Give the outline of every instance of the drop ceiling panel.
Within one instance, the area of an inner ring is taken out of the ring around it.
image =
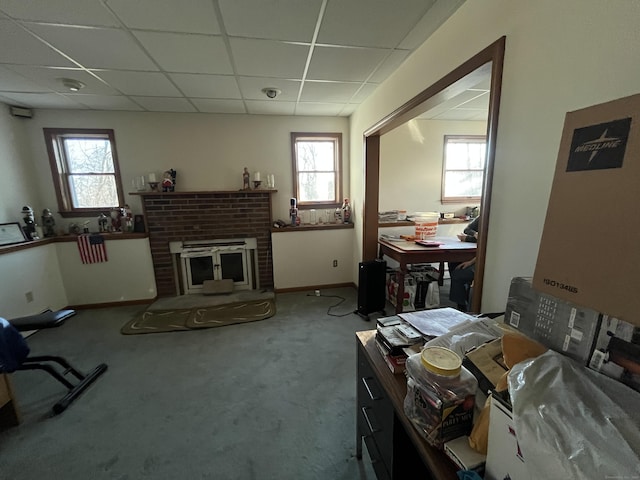
[[[130,111],[141,111],[144,109],[126,97],[121,96],[91,95],[77,94],[72,96],[76,102],[80,103],[90,109],[95,110],[107,110]]]
[[[245,76],[260,76],[298,79],[302,78],[309,48],[308,46],[274,41],[265,41],[249,39],[230,38],[231,49],[236,62],[237,74]]]
[[[327,7],[324,19],[321,26],[318,38],[318,43],[389,48],[394,48],[403,40],[407,33],[427,11],[432,2],[423,0],[404,0],[399,6],[397,2],[385,0],[357,0],[353,1],[329,1]]]
[[[219,0],[220,7],[225,23],[226,30],[229,35],[253,38],[311,42],[322,1],[320,0]]]
[[[350,101],[349,103],[359,104],[363,101],[370,95],[374,92],[378,85],[368,84],[364,84],[356,94]]]
[[[143,72],[121,71],[106,71],[96,72],[98,76],[120,92],[126,95],[155,96],[177,97],[182,96],[180,92],[167,78],[164,73],[154,72]]]
[[[419,47],[429,37],[463,4],[465,0],[439,0],[435,1],[431,0],[429,2],[431,5],[426,15],[419,19],[414,28],[409,31],[407,35],[398,46],[405,49],[413,50]]]
[[[178,74],[170,74],[169,76],[183,93],[188,97],[207,98],[230,99],[238,99],[242,98],[237,84],[236,77],[228,75]]]
[[[262,101],[250,100],[246,101],[248,113],[253,114],[262,114],[285,115],[293,115],[297,103],[293,102]]]
[[[10,100],[12,104],[32,108],[44,108],[67,109],[83,109],[85,107],[75,102],[63,95],[52,93],[10,93],[2,92],[2,95]]]
[[[58,0],[54,1],[48,0],[1,0],[0,9],[16,19],[76,25],[103,26],[117,26],[118,22],[99,0]]]
[[[45,67],[25,66],[16,65],[8,68],[28,78],[36,79],[38,83],[46,87],[51,90],[61,93],[68,93],[69,89],[62,84],[61,78],[68,78],[80,81],[86,86],[81,89],[82,94],[92,94],[115,95],[118,93],[113,89],[85,71],[80,69],[65,69]]]
[[[107,4],[123,22],[128,27],[134,29],[143,29],[193,33],[214,34],[219,34],[220,30],[214,7],[214,3],[210,0],[192,0],[176,2],[175,0],[107,0]]]
[[[239,82],[241,91],[244,98],[254,100],[265,100],[265,94],[260,91],[264,88],[276,88],[281,90],[281,94],[277,97],[277,101],[296,101],[300,87],[301,82],[296,80],[288,80],[264,77],[239,77]]]
[[[370,78],[368,82],[380,83],[386,79],[390,75],[402,64],[409,54],[409,50],[394,50],[389,53],[378,67]]]
[[[77,66],[34,37],[22,28],[10,21],[0,20],[0,63],[35,65],[66,66]]]
[[[378,49],[329,47],[320,46],[315,48],[309,69],[307,77],[312,80],[365,81],[377,67],[387,54],[385,50]]]
[[[434,117],[435,120],[448,120],[467,121],[478,120],[478,116],[486,121],[487,117],[487,113],[485,111],[472,109],[456,109],[443,112]]]
[[[233,70],[222,38],[218,36],[164,33],[136,31],[135,35],[140,40],[144,47],[160,66],[167,72],[187,73],[232,74]]]
[[[45,87],[42,82],[38,82],[32,81],[16,72],[4,67],[0,67],[0,91],[13,92],[48,92],[51,90]]]
[[[489,105],[489,100],[490,96],[488,92],[481,93],[474,90],[470,92],[478,93],[478,96],[472,99],[461,104],[460,105],[461,108],[467,108],[484,110],[488,111]]]
[[[343,109],[343,104],[327,103],[317,103],[299,102],[296,108],[296,115],[313,116],[338,116]]]
[[[196,110],[194,106],[187,100],[183,98],[155,97],[143,97],[140,96],[131,98],[139,104],[145,109],[149,111],[160,112],[195,112]]]
[[[359,83],[320,82],[306,81],[304,84],[300,101],[305,102],[336,103],[347,103],[354,95],[360,86]]]
[[[192,102],[200,112],[207,113],[234,114],[245,114],[246,112],[244,104],[241,100],[231,100],[209,99],[203,99],[193,98]]]
[[[138,70],[158,70],[136,43],[131,36],[122,30],[101,28],[86,28],[37,24],[29,24],[29,28],[56,48],[61,50],[83,66],[87,68],[108,68]]]

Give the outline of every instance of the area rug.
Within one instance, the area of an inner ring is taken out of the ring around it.
[[[275,301],[271,299],[262,299],[205,307],[186,309],[160,310],[150,310],[143,312],[127,323],[121,329],[121,333],[127,335],[179,331],[218,327],[235,324],[262,320],[272,317],[276,312]]]

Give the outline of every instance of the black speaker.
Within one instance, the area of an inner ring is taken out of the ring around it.
[[[368,315],[373,312],[378,312],[385,313],[384,309],[386,304],[385,288],[386,282],[386,262],[375,260],[376,261],[359,262],[358,308],[355,313],[365,317],[368,321]]]

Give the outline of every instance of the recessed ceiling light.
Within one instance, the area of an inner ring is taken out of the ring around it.
[[[77,92],[85,86],[85,84],[77,80],[68,78],[61,78],[60,80],[63,86],[73,92]]]

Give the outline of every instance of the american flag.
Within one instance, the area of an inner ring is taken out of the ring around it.
[[[108,260],[104,238],[102,235],[94,234],[79,234],[77,240],[78,246],[82,263],[85,264],[105,262]]]

